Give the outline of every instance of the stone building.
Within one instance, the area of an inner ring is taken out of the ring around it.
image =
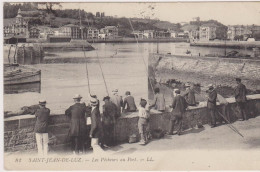
[[[115,26],[105,26],[105,28],[100,29],[100,33],[103,34],[107,35],[106,36],[106,39],[114,39],[118,37],[118,28]]]
[[[89,27],[87,30],[87,38],[90,39],[98,39],[99,37],[99,30],[98,29],[93,27]]]
[[[202,24],[204,25],[200,26],[199,31],[199,36],[201,41],[205,41],[214,40],[216,37],[216,32],[217,26],[214,24]]]

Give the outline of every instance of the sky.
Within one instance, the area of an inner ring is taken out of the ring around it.
[[[131,17],[143,17],[157,18],[164,21],[168,21],[174,23],[187,22],[191,21],[194,17],[200,17],[201,20],[211,20],[209,19],[217,20],[222,23],[226,25],[233,25],[238,24],[249,25],[253,24],[260,25],[260,1],[256,2],[179,2],[143,3],[145,2],[139,3],[118,3],[120,2],[112,3],[107,2],[105,3],[93,3],[89,2],[87,3],[83,2],[77,3],[62,3],[62,9],[83,9],[88,12],[92,12],[94,15],[97,11],[101,12],[105,12],[105,16]]]

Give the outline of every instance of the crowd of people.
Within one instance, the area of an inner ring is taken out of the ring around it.
[[[114,131],[116,122],[121,115],[122,112],[136,112],[138,109],[138,128],[140,136],[140,144],[145,145],[149,139],[150,127],[149,123],[150,115],[150,109],[154,108],[159,111],[164,112],[166,109],[166,104],[165,99],[159,88],[154,88],[154,99],[149,105],[146,100],[141,98],[139,107],[136,106],[134,98],[128,90],[125,94],[125,98],[123,100],[122,96],[118,95],[118,89],[113,90],[111,97],[107,96],[103,98],[104,103],[101,114],[100,109],[100,103],[96,95],[90,95],[90,104],[87,105],[81,102],[82,96],[77,93],[73,98],[74,104],[65,111],[65,115],[69,118],[70,126],[68,135],[71,140],[71,147],[73,154],[83,153],[87,148],[92,148],[94,152],[102,151],[103,148],[113,146],[115,143]],[[173,89],[173,97],[172,104],[169,106],[172,108],[170,120],[170,126],[167,134],[171,135],[176,134],[181,135],[182,131],[183,117],[188,106],[196,106],[195,91],[192,84],[186,84],[187,90],[182,95],[180,89]],[[37,148],[40,155],[47,155],[48,151],[48,121],[50,113],[50,109],[46,108],[46,100],[39,100],[39,108],[33,113],[36,117],[36,121],[35,128]],[[247,120],[248,118],[246,114],[246,95],[247,93],[245,85],[242,84],[240,78],[236,78],[237,86],[235,89],[235,99],[243,120]],[[216,112],[217,92],[212,84],[209,84],[207,91],[207,106],[211,122],[211,127],[216,127]],[[176,133],[174,133],[174,129],[176,129]]]

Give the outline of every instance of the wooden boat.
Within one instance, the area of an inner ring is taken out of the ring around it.
[[[21,66],[17,64],[5,64],[4,67],[4,86],[16,85],[23,84],[36,83],[36,82],[40,83],[41,81],[41,70],[35,69],[31,67],[27,66]]]

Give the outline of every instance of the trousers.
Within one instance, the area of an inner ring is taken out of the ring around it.
[[[93,153],[99,155],[101,155],[99,154],[104,152],[102,148],[100,147],[99,143],[99,139],[97,138],[92,138],[91,141],[91,146],[93,149]]]
[[[241,117],[242,115],[243,120],[247,120],[248,118],[247,119],[246,108],[246,102],[237,102],[237,106],[240,112]]]
[[[148,128],[149,130],[148,125],[149,127],[148,123],[148,120],[144,118],[139,118],[138,123],[138,129],[140,134],[141,140],[142,141],[146,142],[148,139]]]
[[[37,146],[38,152],[39,155],[42,156],[46,156],[48,152],[48,133],[35,133]]]
[[[72,142],[71,147],[72,151],[75,151],[75,153],[79,153],[79,151],[83,151],[84,149],[84,136],[71,136],[71,144]]]
[[[103,124],[104,132],[103,138],[102,139],[102,143],[107,145],[110,146],[111,146],[115,144],[114,137],[114,124]]]
[[[169,134],[173,134],[175,124],[176,124],[178,125],[177,130],[177,134],[180,134],[182,130],[183,119],[182,121],[182,115],[173,115],[170,120],[170,127]]]

